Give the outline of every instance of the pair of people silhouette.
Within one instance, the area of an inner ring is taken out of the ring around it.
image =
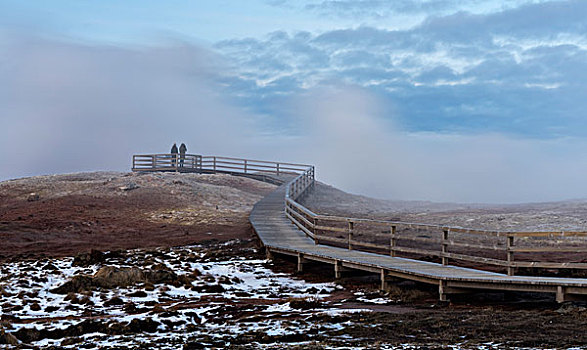
[[[182,167],[184,166],[184,162],[186,151],[187,153],[187,148],[185,144],[183,143],[180,145],[179,150],[175,142],[171,149],[172,161],[172,166],[175,167],[177,163],[178,155],[179,152],[179,166]]]

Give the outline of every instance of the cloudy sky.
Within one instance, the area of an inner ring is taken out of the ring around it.
[[[583,178],[587,170],[587,1],[492,0],[332,0],[170,1],[0,0],[0,180],[38,174],[108,169],[126,170],[132,153],[167,151],[171,143],[186,141],[190,152],[310,162],[317,165],[319,179],[349,191],[384,198],[476,202],[521,202],[587,198],[587,185]]]

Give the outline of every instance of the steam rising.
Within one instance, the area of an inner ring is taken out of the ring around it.
[[[587,187],[583,178],[587,167],[587,142],[577,139],[519,139],[497,134],[469,135],[422,133],[407,133],[394,124],[387,105],[365,91],[351,87],[324,88],[306,92],[304,96],[292,96],[287,107],[295,110],[298,135],[267,128],[261,117],[249,114],[231,105],[229,97],[223,97],[216,79],[227,71],[223,64],[209,64],[223,60],[212,52],[187,44],[176,44],[163,48],[129,50],[116,47],[88,46],[36,38],[8,38],[0,36],[0,118],[0,179],[39,174],[94,170],[128,170],[132,153],[167,152],[172,142],[186,142],[189,153],[229,155],[315,163],[319,179],[349,191],[382,198],[477,202],[513,202],[558,200],[587,196]]]

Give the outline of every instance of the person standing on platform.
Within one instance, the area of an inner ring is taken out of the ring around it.
[[[176,143],[174,143],[171,149],[171,161],[172,167],[176,168],[177,160],[178,149]]]
[[[186,145],[183,142],[180,146],[179,150],[180,156],[180,167],[183,167],[184,163],[185,156],[187,149]]]

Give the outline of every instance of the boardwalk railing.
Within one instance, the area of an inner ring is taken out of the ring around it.
[[[133,155],[133,161],[132,170],[138,172],[161,171],[196,172],[218,172],[255,175],[259,174],[274,175],[278,176],[285,175],[298,175],[313,167],[309,165],[302,164],[278,162],[215,156],[208,156],[189,154],[183,155],[171,154],[155,154]]]
[[[132,171],[174,171],[196,169],[202,169],[202,156],[198,155],[190,154],[181,155],[176,153],[174,154],[159,154],[137,155],[133,155],[133,160]]]
[[[587,232],[552,231],[548,232],[523,232],[479,230],[437,225],[325,215],[315,213],[301,204],[301,200],[315,184],[315,168],[309,165],[214,156],[186,155],[182,164],[180,155],[174,154],[133,155],[133,171],[219,172],[251,176],[264,175],[296,175],[287,185],[285,199],[285,215],[301,230],[317,244],[325,244],[353,249],[371,251],[392,256],[402,256],[437,261],[445,266],[457,260],[460,264],[472,263],[477,269],[481,265],[505,270],[509,275],[513,275],[517,269],[524,269],[527,274],[534,273],[533,269],[587,269]]]
[[[298,174],[309,167],[309,165],[290,163],[257,160],[225,157],[213,156],[202,156],[202,169],[217,172],[237,172],[245,174],[256,174],[260,173],[277,175]]]
[[[494,266],[505,269],[509,275],[514,275],[515,269],[524,268],[531,274],[531,269],[587,269],[587,232],[554,231],[550,232],[521,232],[478,230],[446,226],[324,215],[315,213],[301,204],[299,200],[314,186],[314,170],[313,166],[296,177],[287,185],[285,203],[285,214],[293,223],[316,243],[376,252],[393,256],[423,257],[437,259],[440,264],[447,265],[452,261],[468,262],[476,265]]]

